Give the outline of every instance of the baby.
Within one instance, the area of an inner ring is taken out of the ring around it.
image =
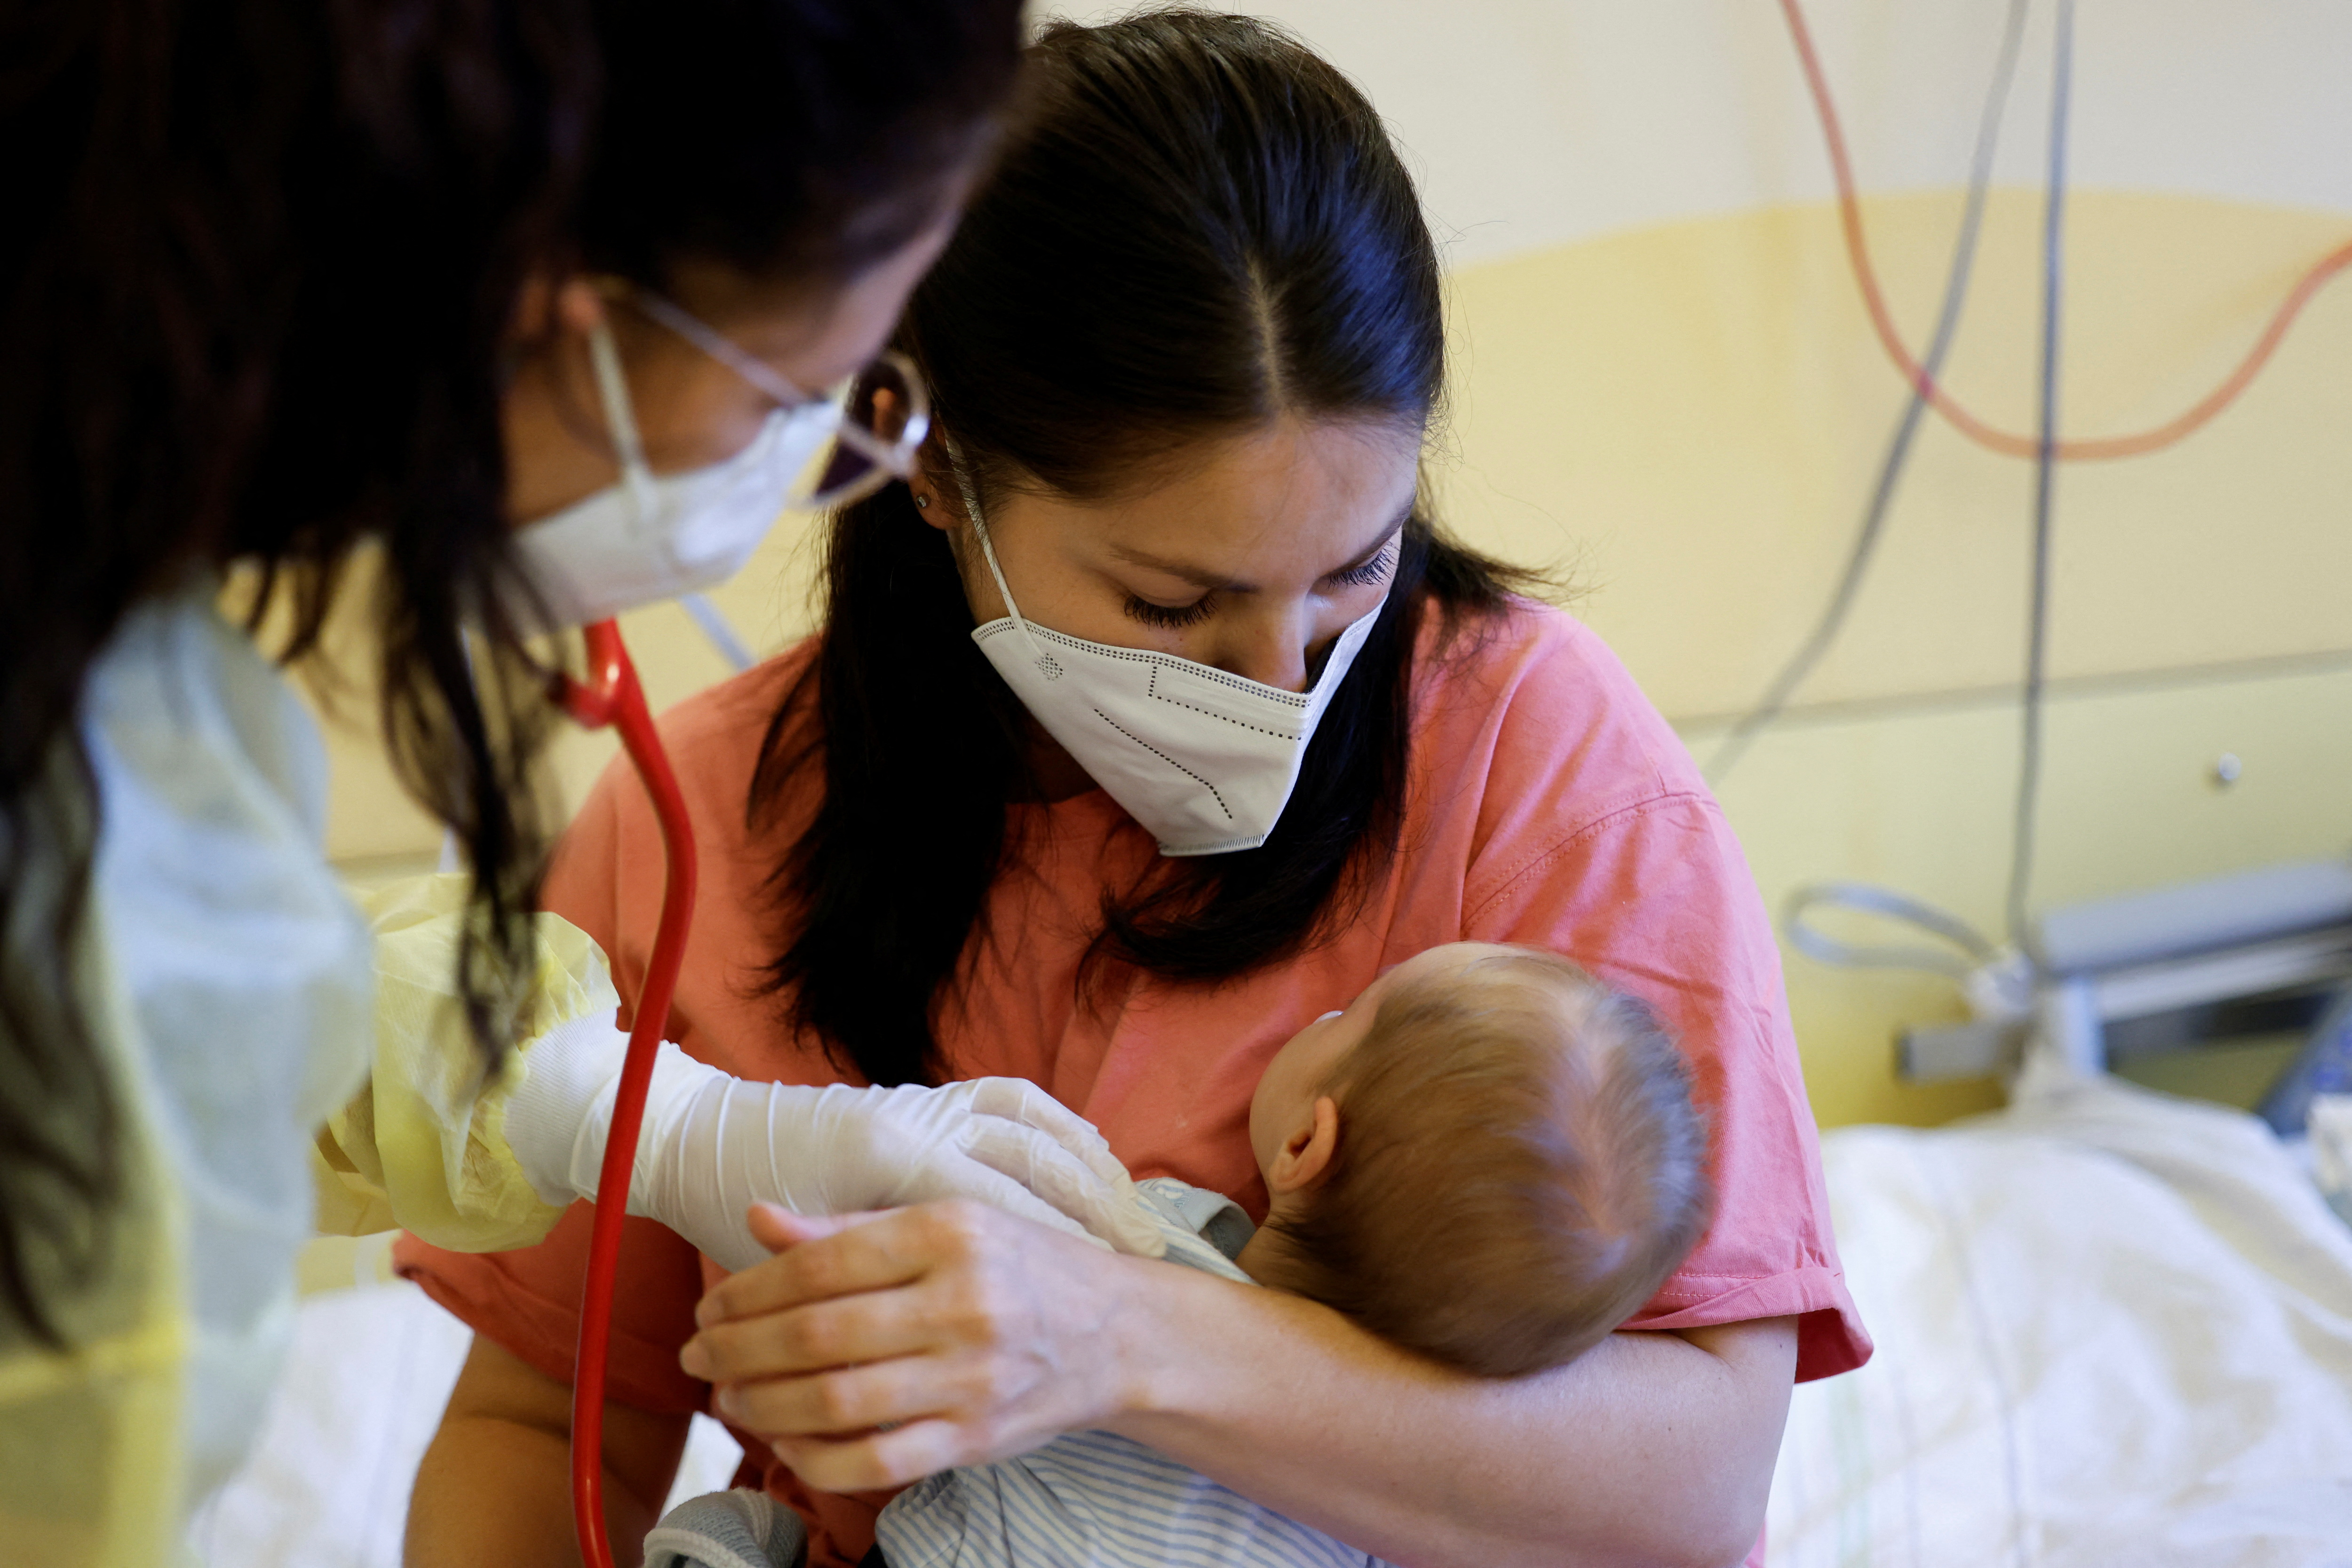
[[[1252,1100],[1249,1137],[1271,1199],[1268,1218],[1235,1258],[1254,1279],[1329,1305],[1391,1342],[1465,1372],[1508,1378],[1566,1363],[1643,1304],[1696,1244],[1711,1210],[1703,1127],[1690,1100],[1685,1060],[1639,1002],[1605,989],[1564,958],[1533,950],[1465,942],[1432,949],[1387,973],[1344,1010],[1309,1024],[1270,1061]]]
[[[1565,1364],[1614,1330],[1653,1295],[1697,1240],[1712,1211],[1704,1133],[1682,1057],[1640,1003],[1606,989],[1564,958],[1534,950],[1466,942],[1432,949],[1387,973],[1347,1007],[1307,1025],[1270,1060],[1252,1100],[1248,1134],[1271,1199],[1267,1221],[1255,1231],[1230,1199],[1163,1178],[1139,1184],[1169,1240],[1169,1259],[1322,1301],[1395,1344],[1471,1374],[1511,1378]],[[1265,1509],[1143,1446],[1106,1432],[1071,1433],[1026,1456],[934,1475],[893,1500],[877,1521],[878,1552],[891,1568],[1035,1568],[1164,1562],[1178,1541],[1187,1560],[1257,1564],[1367,1563],[1367,1555]],[[793,1562],[778,1504],[740,1492],[698,1502],[743,1510],[775,1562]],[[697,1561],[689,1521],[674,1516],[648,1542],[648,1564]]]

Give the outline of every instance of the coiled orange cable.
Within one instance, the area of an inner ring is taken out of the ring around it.
[[[1822,128],[1837,189],[1845,248],[1876,336],[1900,373],[1942,416],[1978,445],[2010,457],[2032,458],[2038,450],[2037,437],[2001,430],[1977,417],[1948,395],[1908,351],[1892,318],[1869,255],[1856,186],[1843,130],[1799,0],[1780,0]],[[2054,455],[2063,461],[2107,460],[2150,453],[2177,443],[2209,423],[2243,392],[2263,370],[2296,317],[2317,291],[2352,264],[2352,241],[2323,256],[2291,289],[2246,356],[2211,392],[2171,421],[2132,435],[2059,440]]]

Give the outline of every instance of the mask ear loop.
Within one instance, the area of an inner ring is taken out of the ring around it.
[[[641,528],[649,524],[656,510],[656,498],[614,340],[608,325],[601,321],[590,329],[588,345],[605,420]]]
[[[988,566],[1009,615],[1031,649],[1040,673],[1048,680],[1059,679],[1064,669],[1038,640],[1024,618],[1021,616],[995,555],[976,490],[954,439],[943,430],[940,433],[949,458],[951,472],[965,507],[965,515],[973,526]]]

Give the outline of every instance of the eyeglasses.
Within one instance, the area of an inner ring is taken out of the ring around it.
[[[642,288],[627,287],[621,297],[638,310],[736,373],[789,414],[829,405],[835,409],[834,444],[817,467],[814,483],[788,499],[788,507],[815,509],[840,507],[871,494],[891,479],[912,478],[918,451],[928,434],[930,417],[929,395],[918,369],[905,354],[888,349],[833,393],[807,393],[758,357],[668,300]]]

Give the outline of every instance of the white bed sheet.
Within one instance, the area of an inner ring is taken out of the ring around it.
[[[1864,1370],[1797,1389],[1771,1496],[1769,1554],[1775,1568],[2346,1568],[2352,1563],[2352,1234],[2260,1121],[2226,1109],[2164,1097],[2110,1079],[2070,1080],[2031,1074],[2010,1110],[1937,1131],[1852,1128],[1824,1137],[1824,1162],[1847,1277],[1878,1351]]]

